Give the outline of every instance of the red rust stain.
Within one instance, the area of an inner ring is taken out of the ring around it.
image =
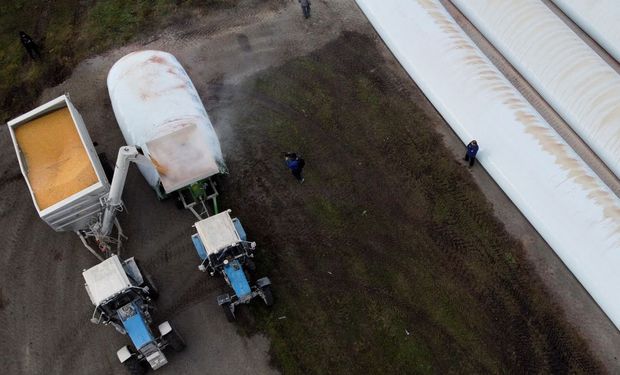
[[[147,62],[154,63],[158,64],[169,65],[167,61],[163,58],[159,56],[151,56],[147,61]]]
[[[566,145],[559,143],[556,136],[549,128],[540,125],[541,119],[535,114],[527,110],[528,106],[524,99],[514,94],[512,86],[505,85],[499,73],[485,70],[480,73],[483,78],[495,81],[493,89],[508,97],[503,103],[514,110],[516,118],[525,128],[525,132],[534,137],[543,150],[555,157],[555,163],[568,173],[568,177],[588,192],[588,197],[598,205],[602,207],[604,217],[617,223],[613,234],[620,234],[620,208],[616,202],[615,196],[610,192],[603,189],[598,179],[594,178],[584,167],[582,163],[570,154]],[[452,20],[439,10],[439,4],[431,0],[417,0],[418,4],[426,10],[444,32],[455,35],[454,48],[459,49],[469,50],[464,59],[468,65],[486,64],[486,62],[466,38],[460,38],[460,30],[456,28]],[[611,121],[618,116],[618,110],[611,110],[602,121]]]

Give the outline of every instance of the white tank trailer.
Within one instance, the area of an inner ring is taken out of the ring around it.
[[[194,198],[213,199],[214,205],[217,193],[211,181],[212,176],[227,172],[218,138],[201,100],[190,78],[174,56],[166,52],[147,50],[135,52],[125,56],[115,63],[108,74],[107,83],[110,98],[117,121],[127,144],[134,145],[141,148],[142,152],[151,160],[152,165],[139,165],[139,169],[149,184],[162,199],[175,192],[179,192],[179,200],[197,216],[202,216],[192,209]],[[210,186],[212,190],[207,193],[202,189]]]
[[[40,217],[53,229],[58,232],[83,230],[97,221],[101,211],[101,201],[109,192],[110,186],[82,118],[68,97],[63,95],[28,112],[8,122],[8,126],[22,173],[29,189],[34,205]]]

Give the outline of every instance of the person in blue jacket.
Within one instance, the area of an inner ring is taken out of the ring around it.
[[[467,146],[467,149],[466,154],[464,158],[465,161],[469,161],[469,165],[471,168],[474,164],[479,147],[476,140],[472,140]]]
[[[296,153],[285,153],[285,162],[287,166],[291,171],[292,175],[301,183],[303,183],[305,179],[303,178],[302,173],[303,167],[305,166],[305,162],[303,158],[298,157]]]

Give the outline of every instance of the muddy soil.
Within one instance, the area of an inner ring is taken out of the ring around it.
[[[393,60],[352,0],[313,2],[313,17],[305,22],[295,1],[244,1],[236,8],[215,13],[204,19],[191,20],[136,43],[83,62],[66,82],[45,92],[40,103],[68,91],[80,111],[93,138],[112,159],[123,142],[108,100],[105,79],[109,67],[124,54],[141,49],[163,49],[176,55],[187,70],[201,94],[219,135],[232,174],[221,182],[224,193],[223,206],[233,209],[262,248],[262,266],[275,272],[281,299],[321,300],[323,287],[329,290],[334,284],[349,291],[357,304],[363,307],[367,299],[396,301],[403,308],[415,302],[381,286],[381,277],[350,257],[346,268],[335,250],[345,247],[350,255],[358,252],[365,265],[379,259],[383,265],[392,264],[401,273],[419,267],[409,261],[402,262],[396,251],[414,251],[412,244],[432,240],[438,244],[435,250],[454,249],[441,260],[447,279],[464,276],[465,290],[490,309],[484,313],[502,323],[482,329],[500,344],[493,352],[515,372],[542,369],[598,371],[598,361],[591,358],[573,327],[586,320],[578,329],[609,371],[615,373],[618,333],[541,240],[480,169],[473,172],[474,178],[502,209],[506,220],[525,245],[526,255],[545,253],[550,266],[536,269],[552,294],[529,294],[532,279],[526,260],[517,258],[528,272],[502,280],[497,292],[475,289],[463,268],[456,266],[474,247],[455,236],[449,226],[436,225],[420,217],[421,194],[434,195],[432,186],[412,195],[408,181],[422,178],[400,161],[398,149],[412,147],[406,139],[390,138],[373,146],[363,139],[373,128],[357,129],[353,123],[338,131],[339,123],[321,123],[298,108],[291,109],[267,93],[254,97],[260,73],[316,51],[338,39],[328,51],[346,50],[361,60],[368,57],[359,51],[379,49],[367,63],[345,65],[362,71],[340,72],[370,76],[370,87],[379,87],[386,93],[417,100],[422,106],[409,114],[413,117],[427,115],[433,127],[444,132],[444,142],[457,154],[462,147]],[[88,322],[93,309],[85,292],[80,271],[97,263],[72,233],[54,233],[36,215],[15,159],[7,129],[0,129],[0,223],[4,248],[0,257],[0,324],[3,328],[0,349],[3,353],[2,373],[96,374],[123,373],[114,353],[127,340],[109,327],[97,327]],[[128,211],[120,220],[130,238],[124,254],[138,257],[160,285],[158,319],[173,319],[188,343],[186,352],[170,355],[170,363],[158,373],[187,373],[268,374],[278,372],[270,366],[269,341],[260,334],[249,337],[237,334],[237,327],[226,322],[214,299],[224,288],[224,283],[199,272],[190,238],[193,215],[176,209],[173,202],[159,202],[135,168],[130,172],[124,196]],[[328,372],[340,362],[358,361],[351,368],[364,368],[382,360],[374,354],[364,357],[372,340],[355,347],[340,347],[341,351],[315,366],[300,361],[299,347],[285,348],[282,334],[291,327],[270,325],[264,319],[292,324],[297,333],[313,329],[288,317],[280,320],[282,310],[267,311],[258,306],[243,317],[243,324],[264,326],[274,338],[272,350],[280,367],[295,372]],[[415,339],[434,348],[444,347],[464,356],[469,349],[451,344],[450,337],[423,309],[414,308],[405,318],[396,313],[396,318],[422,327]],[[301,191],[283,168],[279,154],[292,146],[306,154],[308,180]],[[274,125],[267,119],[251,121],[251,111],[260,108],[285,115],[299,123],[296,135]],[[319,351],[321,333],[327,339],[341,335],[337,323],[349,318],[345,310],[334,320],[312,335],[319,337],[310,349]],[[505,317],[500,304],[505,293],[523,305]],[[301,281],[280,270],[287,265],[302,272]],[[496,362],[468,364],[475,369],[494,369]],[[532,353],[532,334],[538,342],[547,352]],[[454,369],[448,362],[429,363],[442,371]],[[387,345],[413,324],[397,327]],[[371,39],[359,36],[342,38],[343,30],[369,35]],[[342,115],[343,125],[356,104],[350,102]],[[361,271],[368,279],[351,280],[351,270]],[[398,281],[405,292],[412,292],[405,279]],[[444,151],[443,157],[454,164],[454,155]],[[354,219],[345,226],[342,211]],[[533,323],[527,318],[543,306]],[[487,338],[483,347],[492,347],[496,341]],[[437,135],[422,133],[441,145]],[[343,147],[340,138],[346,138],[353,146]],[[556,296],[571,295],[576,304]],[[563,311],[568,311],[569,325],[562,320]],[[415,227],[425,228],[423,236],[411,229]],[[345,309],[337,298],[328,302]],[[559,309],[546,299],[563,302]],[[312,266],[314,256],[325,260]],[[512,247],[513,239],[500,238]],[[537,358],[531,366],[525,362],[530,358]],[[483,204],[475,210],[490,209]]]

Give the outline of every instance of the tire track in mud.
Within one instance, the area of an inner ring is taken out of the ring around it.
[[[505,356],[506,363],[519,372],[526,373],[536,372],[545,367],[544,362],[549,361],[549,368],[553,371],[565,372],[569,363],[563,356],[571,354],[566,352],[567,344],[573,342],[573,338],[567,336],[561,324],[556,323],[556,319],[543,318],[549,313],[547,311],[537,312],[542,315],[533,315],[533,311],[530,306],[532,302],[531,296],[532,292],[523,278],[522,270],[517,270],[515,274],[501,272],[493,267],[487,271],[500,281],[493,290],[482,290],[476,286],[476,279],[464,265],[470,258],[473,253],[484,258],[486,251],[480,250],[487,249],[496,254],[487,255],[491,258],[488,262],[493,265],[496,257],[506,252],[501,243],[511,240],[507,237],[493,242],[481,248],[478,244],[463,240],[449,225],[432,224],[429,231],[434,234],[433,239],[446,253],[445,267],[454,274],[458,274],[460,279],[467,285],[471,285],[473,294],[485,305],[500,327],[497,334],[502,335],[508,334],[514,336],[511,341],[516,345],[511,348],[503,348],[507,351],[515,350],[515,356]],[[541,335],[548,343],[545,347],[545,353],[540,354],[535,353],[531,340],[540,340]],[[582,357],[578,362],[582,371],[592,367],[592,362]],[[504,301],[507,299],[512,299],[518,307],[517,311],[506,308]],[[522,361],[518,358],[529,358],[529,361]]]
[[[312,120],[303,114],[303,113],[287,104],[276,100],[268,95],[262,93],[258,93],[250,99],[259,105],[272,111],[278,114],[287,116],[290,119],[296,122],[304,122],[310,125]]]
[[[76,322],[74,321],[70,330],[66,330],[65,333],[58,336],[55,342],[59,345],[50,345],[51,347],[52,358],[55,358],[54,363],[60,366],[61,372],[59,373],[68,373],[67,368],[72,368],[72,363],[71,358],[79,357],[79,355],[90,341],[89,339],[93,332],[92,330],[101,329],[114,329],[112,326],[108,327],[101,325],[96,325],[90,322],[85,316],[84,319],[80,319]]]
[[[144,260],[140,262],[144,264],[145,272],[152,272],[159,269],[173,261],[184,256],[178,247],[184,247],[187,241],[188,247],[191,243],[188,233],[182,232],[175,235],[157,248],[153,253],[155,254],[148,257]]]
[[[405,306],[411,307],[409,314],[402,318],[407,322],[424,320],[425,324],[434,327],[436,334],[432,337],[426,337],[426,340],[442,340],[447,342],[445,344],[464,352],[468,351],[466,345],[453,338],[453,333],[449,332],[446,328],[438,324],[422,309],[418,307],[416,303],[412,302],[411,296],[394,289],[386,288],[382,287],[367,280],[358,279],[353,282],[348,276],[342,275],[338,272],[334,272],[327,276],[327,274],[322,282],[333,283],[339,285],[342,290],[363,290],[363,295],[367,295],[369,299],[379,304]],[[412,270],[398,261],[399,255],[394,255],[394,259],[390,268],[397,273],[407,273]],[[325,302],[331,304],[339,304],[339,295],[331,295],[326,297]],[[479,373],[487,373],[488,371],[483,363],[476,361],[477,365],[477,371],[487,370]],[[366,256],[366,254],[357,254],[360,256]]]
[[[163,320],[170,319],[191,307],[211,297],[213,292],[220,288],[214,277],[212,277],[205,273],[199,272],[199,278],[192,284],[186,287],[186,290],[181,293],[178,298],[174,300],[170,307],[161,310],[156,312]],[[215,298],[213,303],[216,303]]]
[[[3,176],[0,180],[0,193],[5,197],[13,197],[18,196],[17,191],[20,189],[18,188],[21,178],[21,174],[15,174],[8,177]],[[21,199],[10,199],[7,198],[0,200],[0,219],[3,217],[8,215],[15,210],[16,206],[21,203]],[[28,199],[24,196],[24,200]]]
[[[551,338],[564,331],[557,326],[553,327],[541,321],[540,315],[534,315],[531,306],[533,302],[531,286],[524,279],[523,269],[518,269],[507,273],[491,267],[487,272],[500,282],[495,286],[496,292],[488,292],[474,286],[473,290],[480,300],[484,301],[491,314],[498,317],[497,322],[503,327],[497,331],[502,332],[508,332],[515,338],[511,340],[515,345],[514,350],[518,353],[516,358],[510,358],[513,367],[520,372],[534,371],[541,368],[547,360],[558,362],[550,367],[554,369],[566,366],[568,362],[557,359],[558,355],[563,354],[554,348],[565,346],[568,338],[563,337],[560,343],[553,343]],[[540,340],[540,333],[549,340],[550,347],[543,346],[547,352],[542,356],[536,356],[532,342]],[[518,308],[517,310],[505,309],[504,300],[512,300]],[[496,244],[492,244],[491,248],[502,250]],[[537,311],[538,314],[547,315],[548,311]],[[519,361],[518,358],[530,358],[530,361]],[[489,264],[494,264],[492,259]],[[592,364],[589,360],[586,364]],[[581,368],[585,368],[583,362]]]
[[[16,314],[25,317],[8,325],[8,336],[15,336],[15,357],[24,373],[42,373],[43,369],[48,373],[66,373],[58,369],[71,362],[72,355],[64,361],[58,361],[58,357],[62,357],[68,349],[74,354],[79,354],[80,347],[73,348],[73,339],[82,337],[83,320],[71,321],[71,329],[60,330],[64,323],[57,324],[58,315],[54,316],[48,314],[47,311],[61,311],[66,307],[60,303],[64,296],[47,300],[45,290],[62,291],[65,287],[63,281],[67,278],[52,260],[52,255],[42,255],[41,239],[24,235],[28,233],[36,233],[44,224],[34,217],[31,206],[17,211],[11,217],[14,238],[18,238],[13,245],[5,249],[10,259],[4,264],[10,264],[17,275],[6,283],[13,287],[12,293],[15,301],[11,303],[10,312],[12,316]],[[54,333],[48,342],[42,343],[37,340],[40,334],[39,330],[48,331]],[[61,239],[50,241],[58,246],[74,248]],[[38,263],[47,263],[46,268],[42,270],[32,266]],[[46,353],[55,352],[56,348],[61,348],[59,353],[50,358]],[[60,319],[67,314],[63,312]],[[36,291],[31,289],[32,287],[36,287]],[[43,228],[46,232],[49,228]]]
[[[21,242],[25,233],[29,233],[26,230],[30,224],[28,220],[32,218],[32,213],[26,210],[26,208],[22,208],[14,211],[11,217],[11,224],[6,226],[5,227],[8,232],[7,240],[4,246],[3,246],[5,254],[9,254],[13,257],[20,257],[20,252],[18,251],[22,246]]]
[[[5,184],[20,180],[22,176],[21,172],[16,172],[12,174],[9,174],[8,171],[5,171],[0,178],[0,188],[2,188]]]

